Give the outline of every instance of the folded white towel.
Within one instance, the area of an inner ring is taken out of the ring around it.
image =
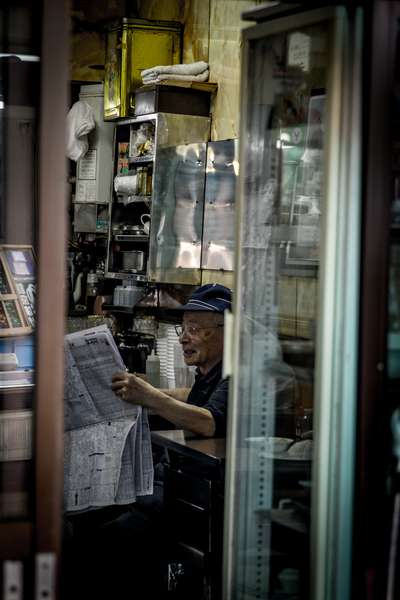
[[[156,83],[164,80],[179,81],[200,82],[204,82],[208,80],[209,76],[209,71],[207,70],[202,73],[197,75],[191,76],[187,75],[161,74],[156,77],[149,77],[143,78],[143,83],[146,84]]]
[[[68,112],[67,119],[66,153],[71,160],[77,161],[85,155],[89,146],[87,136],[88,133],[94,129],[96,124],[95,122],[93,109],[86,101],[77,101]]]
[[[160,74],[165,74],[167,73],[177,75],[182,75],[186,76],[191,75],[197,75],[208,69],[208,63],[203,61],[193,62],[194,63],[171,65],[163,65],[157,66],[147,69],[141,71],[142,78],[150,76],[156,76]]]

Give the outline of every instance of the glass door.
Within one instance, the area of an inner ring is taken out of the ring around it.
[[[351,523],[357,323],[359,199],[359,65],[360,15],[350,21],[345,10],[320,10],[301,13],[286,18],[258,9],[258,17],[265,21],[243,32],[244,51],[242,87],[238,237],[234,349],[226,502],[224,599],[346,599],[348,592],[347,552],[351,546]],[[351,127],[353,143],[350,150],[345,144]]]

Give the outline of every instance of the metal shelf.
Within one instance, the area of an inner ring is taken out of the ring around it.
[[[119,204],[123,204],[127,206],[134,203],[144,203],[148,204],[151,202],[152,196],[151,194],[147,195],[144,194],[140,195],[133,195],[128,197],[132,198],[134,199],[126,203],[119,199],[119,197],[124,195],[117,193],[117,203]]]
[[[112,279],[118,279],[123,280],[128,278],[134,281],[146,283],[148,281],[148,277],[147,273],[133,273],[122,271],[106,271],[105,278]]]
[[[148,235],[120,234],[116,234],[112,237],[115,241],[124,242],[147,242],[149,241],[149,237]]]
[[[147,155],[149,156],[131,157],[128,158],[130,164],[131,163],[139,164],[142,163],[153,162],[154,160],[154,155]]]

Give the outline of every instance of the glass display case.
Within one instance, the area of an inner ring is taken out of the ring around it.
[[[151,281],[194,284],[200,282],[200,262],[204,191],[205,148],[210,129],[210,119],[206,117],[165,113],[156,113],[118,122],[116,126],[114,157],[114,188],[112,200],[106,276],[111,278],[130,279],[139,282]],[[174,194],[177,188],[183,193]],[[189,254],[191,258],[185,258]]]
[[[239,172],[238,139],[229,139],[207,143],[207,157],[205,187],[204,217],[202,247],[202,256],[201,263],[203,284],[218,282],[232,288],[235,250],[235,202],[237,179]]]
[[[0,249],[0,474],[3,486],[0,496],[0,519],[31,518],[32,502],[29,495],[33,474],[33,418],[32,414],[34,387],[34,362],[35,346],[32,334],[35,326],[36,266],[31,246],[2,245]]]
[[[360,193],[360,121],[358,111],[360,97],[358,52],[361,23],[357,14],[350,18],[344,9],[299,10],[294,16],[282,16],[287,7],[257,8],[246,16],[260,23],[243,31],[243,56],[238,227],[239,242],[235,286],[236,293],[228,464],[225,515],[224,599],[348,599],[351,532],[357,340],[358,244]],[[354,147],[350,153],[343,142],[351,132]]]

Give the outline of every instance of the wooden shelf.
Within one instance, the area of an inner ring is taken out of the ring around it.
[[[103,303],[102,307],[102,311],[103,310],[113,313],[118,313],[134,315],[133,314],[134,307],[129,307]]]
[[[115,241],[122,242],[130,242],[128,243],[137,242],[148,242],[149,240],[149,236],[147,235],[135,235],[125,234],[127,235],[121,234],[114,234],[113,238]]]
[[[127,307],[110,304],[103,304],[101,309],[113,313],[119,313],[128,315],[132,315],[138,313],[144,314],[151,316],[156,316],[160,320],[175,323],[180,323],[182,318],[182,311],[178,308],[166,308],[151,306],[141,306]]]
[[[149,156],[130,157],[128,157],[129,163],[133,163],[136,164],[152,162],[154,161],[154,155],[147,155]]]
[[[206,91],[213,93],[217,92],[218,88],[218,84],[213,82],[205,82],[187,81],[183,81],[171,79],[167,79],[155,83],[158,85],[166,85],[184,88],[189,88],[197,90]]]

